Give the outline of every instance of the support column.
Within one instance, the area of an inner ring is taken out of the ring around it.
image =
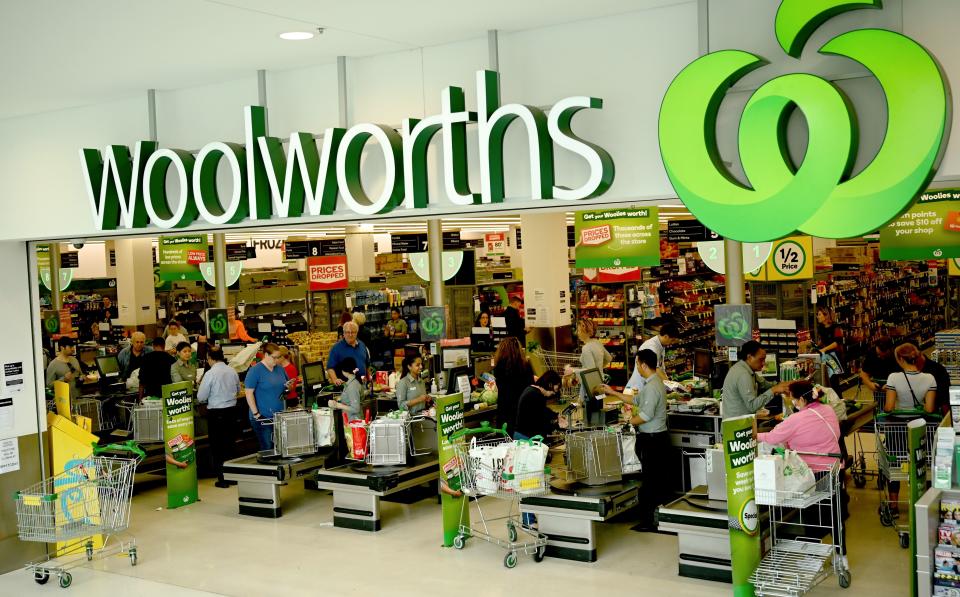
[[[52,242],[49,246],[50,278],[52,306],[58,311],[62,308],[62,294],[60,286],[60,274],[61,254],[59,242]]]
[[[337,63],[338,91],[338,104],[339,126],[346,129],[349,125],[349,120],[347,100],[346,60],[346,56],[337,56]]]
[[[444,283],[442,271],[442,255],[443,251],[442,234],[442,221],[438,218],[432,218],[427,221],[428,227],[428,250],[430,285],[430,305],[435,306],[439,306],[444,304]]]
[[[345,245],[347,260],[348,275],[352,278],[359,278],[366,279],[377,274],[374,247],[375,242],[372,233],[362,231],[359,226],[350,226],[345,229]]]
[[[571,300],[569,282],[568,249],[566,235],[566,217],[564,213],[558,212],[525,216],[521,216],[523,279],[525,315],[527,328],[531,328],[529,339],[536,340],[544,349],[570,352],[573,346]]]
[[[118,320],[121,325],[130,327],[152,325],[156,323],[155,291],[153,272],[153,255],[152,240],[148,238],[120,239],[115,242],[116,258]]]
[[[228,291],[225,272],[226,266],[226,245],[224,233],[213,233],[214,247],[214,275],[216,298],[216,307],[223,309],[228,307]]]
[[[726,304],[733,305],[740,305],[745,304],[744,277],[743,265],[742,246],[741,242],[728,239],[724,239],[725,265],[725,290]]]

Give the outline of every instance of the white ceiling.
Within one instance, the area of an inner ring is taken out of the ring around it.
[[[249,76],[258,69],[282,70],[335,61],[337,55],[357,57],[482,37],[491,29],[509,32],[625,13],[688,0],[405,0],[0,0],[0,79],[4,88],[0,98],[0,119],[102,102],[141,93],[148,88],[175,89]],[[303,42],[282,41],[276,36],[283,31],[309,30],[325,26],[325,34]]]

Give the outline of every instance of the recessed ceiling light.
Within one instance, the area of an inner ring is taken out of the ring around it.
[[[290,32],[286,32],[279,34],[279,37],[284,40],[292,41],[296,41],[312,39],[314,37],[314,33],[307,31],[292,31]]]

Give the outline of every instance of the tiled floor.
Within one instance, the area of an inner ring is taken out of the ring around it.
[[[217,489],[208,481],[201,481],[202,502],[176,510],[165,510],[165,490],[160,486],[135,495],[131,530],[137,537],[140,562],[132,568],[127,558],[115,557],[74,571],[70,596],[114,594],[169,597],[214,594],[246,596],[318,594],[331,595],[436,595],[467,591],[473,595],[537,594],[547,590],[556,595],[640,593],[675,597],[730,595],[730,585],[679,578],[676,573],[677,541],[673,536],[631,532],[629,519],[601,525],[598,562],[589,564],[547,559],[539,564],[525,556],[513,571],[502,567],[503,552],[494,546],[475,540],[462,551],[441,548],[439,507],[433,499],[407,505],[383,503],[383,530],[375,534],[332,528],[331,495],[295,487],[284,488],[284,517],[274,521],[237,516],[236,489]],[[849,556],[853,577],[852,587],[844,592],[830,576],[811,595],[840,595],[901,596],[909,593],[909,553],[898,546],[895,532],[879,525],[876,513],[878,496],[871,483],[865,490],[853,490],[849,528]],[[23,570],[0,576],[0,595],[57,594],[56,579],[38,587]]]

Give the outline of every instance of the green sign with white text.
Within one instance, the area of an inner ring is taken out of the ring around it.
[[[159,278],[163,281],[198,280],[204,280],[199,266],[207,261],[208,247],[206,235],[192,235],[190,236],[160,236],[159,241]]]
[[[960,189],[943,189],[925,193],[902,215],[880,230],[880,258],[884,260],[916,260],[939,259],[960,257]]]
[[[930,448],[927,444],[926,423],[925,419],[914,419],[907,424],[907,441],[909,453],[909,469],[908,484],[909,497],[908,506],[909,512],[910,554],[917,554],[917,523],[914,505],[920,498],[926,490],[927,482],[927,455]],[[918,596],[917,577],[917,557],[910,557],[911,565],[911,595],[914,597]]]
[[[698,220],[725,237],[742,241],[768,241],[788,236],[797,231],[824,238],[846,238],[873,232],[901,214],[930,181],[941,159],[949,130],[951,103],[946,78],[931,53],[904,34],[878,29],[861,29],[838,34],[818,49],[821,54],[843,56],[859,63],[873,74],[884,94],[887,116],[884,141],[877,154],[861,172],[851,175],[858,149],[857,118],[851,103],[836,84],[811,74],[794,73],[778,76],[760,86],[749,98],[739,121],[739,156],[750,187],[739,183],[724,165],[716,143],[717,116],[726,91],[746,75],[767,63],[763,58],[741,50],[722,50],[700,57],[681,71],[668,88],[661,106],[659,128],[661,155],[668,175],[677,194]],[[838,14],[857,9],[880,8],[880,0],[782,0],[776,16],[775,35],[787,55],[799,59],[812,34],[824,23]],[[802,111],[809,135],[802,163],[793,164],[787,154],[786,121],[795,108]]]
[[[439,447],[440,484],[443,532],[443,544],[447,547],[452,546],[461,524],[469,526],[469,508],[463,502],[469,498],[459,495],[461,487],[460,482],[461,464],[449,439],[450,435],[463,428],[464,410],[462,393],[436,397],[437,426]],[[464,512],[465,519],[461,521],[461,512]]]
[[[166,462],[166,469],[168,508],[172,509],[198,501],[198,490],[193,403],[193,382],[186,381],[177,383],[162,386],[164,446]]]
[[[575,247],[577,268],[638,267],[660,265],[660,255],[658,207],[649,207],[576,212],[575,217]]]
[[[759,521],[759,511],[755,497],[754,472],[754,461],[756,457],[757,442],[754,430],[755,415],[747,415],[722,421],[722,433],[726,476],[729,534],[731,553],[732,580],[735,597],[752,597],[755,589],[748,579],[759,565],[761,552]]]

